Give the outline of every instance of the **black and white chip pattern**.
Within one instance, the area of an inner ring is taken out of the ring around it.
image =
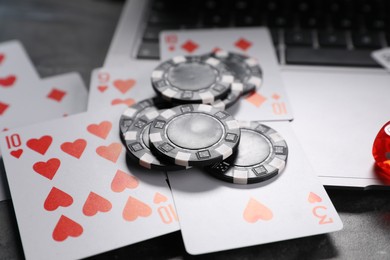
[[[240,98],[243,94],[243,84],[241,83],[235,82],[231,84],[231,90],[225,98],[216,101],[211,104],[212,106],[221,110],[225,110],[230,107],[234,105]]]
[[[181,170],[186,169],[186,167],[173,164],[167,164],[163,163],[152,153],[150,149],[149,130],[150,126],[153,121],[159,114],[161,110],[149,110],[141,116],[137,117],[127,130],[124,135],[124,139],[128,153],[129,157],[134,161],[140,165],[146,168],[151,169],[171,171],[177,170]]]
[[[231,183],[240,184],[248,184],[262,182],[274,177],[283,171],[287,162],[288,152],[288,147],[286,142],[278,132],[271,128],[257,121],[248,122],[240,121],[241,137],[239,146],[236,154],[221,162],[208,166],[204,167],[205,170],[218,178]]]
[[[136,103],[131,106],[128,107],[122,114],[119,122],[121,138],[123,138],[123,137],[133,123],[136,118],[143,115],[144,114],[149,111],[156,111],[159,109],[171,107],[172,105],[165,100],[162,99],[158,97],[153,97],[155,98],[146,99]]]
[[[165,110],[154,120],[151,126],[149,135],[151,143],[151,148],[160,157],[169,162],[184,166],[204,166],[219,162],[231,156],[237,147],[240,139],[240,131],[238,123],[231,115],[226,112],[208,105],[202,104],[187,104]]]
[[[247,94],[257,89],[261,86],[263,79],[262,71],[256,59],[247,56],[242,54],[220,50],[215,52],[208,55],[210,57],[214,57],[222,61],[226,65],[227,69],[231,72],[235,79],[235,81],[241,82],[243,85],[243,94]]]
[[[229,92],[231,83],[235,80],[232,74],[226,71],[226,66],[219,60],[213,57],[199,56],[177,56],[160,64],[152,73],[151,79],[154,90],[166,100],[181,103],[200,103],[209,104],[226,96]]]

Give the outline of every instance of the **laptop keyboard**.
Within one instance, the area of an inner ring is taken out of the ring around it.
[[[379,67],[370,56],[371,51],[384,47],[390,46],[390,15],[390,1],[384,0],[257,0],[194,0],[190,1],[176,0],[151,0],[151,7],[146,14],[148,18],[143,34],[142,41],[138,49],[137,58],[142,59],[159,59],[159,32],[163,30],[206,28],[231,28],[261,26],[267,26],[270,30],[279,61],[282,64],[363,67]]]

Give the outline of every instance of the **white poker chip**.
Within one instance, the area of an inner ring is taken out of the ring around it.
[[[209,105],[199,104],[187,104],[165,110],[155,119],[150,127],[150,147],[155,153],[165,161],[179,165],[186,166],[203,166],[213,164],[221,161],[231,156],[237,147],[240,139],[240,131],[238,123],[231,115],[226,112]]]
[[[152,85],[155,91],[166,100],[179,103],[198,103],[209,104],[226,96],[230,90],[230,86],[234,79],[231,73],[227,72],[225,65],[219,60],[213,57],[199,56],[177,56],[160,64],[153,72],[151,77]]]
[[[260,88],[263,80],[263,76],[262,71],[259,64],[256,59],[247,56],[242,54],[220,50],[209,54],[204,56],[209,57],[213,57],[223,62],[234,77],[236,82],[241,82],[243,85],[243,95],[247,94],[255,90]]]
[[[261,182],[273,178],[283,171],[287,162],[288,152],[288,147],[286,142],[280,134],[273,129],[259,122],[254,121],[252,122],[239,122],[241,131],[241,136],[239,146],[235,155],[221,162],[216,163],[212,165],[204,167],[207,172],[220,179],[231,183],[240,184],[248,184]]]
[[[188,168],[178,165],[161,162],[151,151],[150,148],[149,131],[150,125],[156,117],[158,117],[161,111],[162,110],[149,110],[142,115],[136,118],[132,124],[128,128],[123,137],[130,160],[131,159],[137,163],[141,166],[148,169],[164,170],[168,171],[181,170]]]
[[[153,97],[155,98],[146,99],[142,101],[136,103],[131,106],[130,106],[124,110],[120,118],[119,125],[120,130],[121,138],[123,138],[125,134],[133,123],[137,117],[141,116],[147,112],[154,111],[152,110],[156,111],[159,109],[171,107],[173,105],[158,97]]]

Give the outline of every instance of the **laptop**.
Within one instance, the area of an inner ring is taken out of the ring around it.
[[[371,152],[373,142],[378,131],[390,118],[390,74],[376,63],[371,57],[371,51],[390,46],[390,19],[387,15],[390,11],[390,2],[383,0],[368,1],[334,0],[265,0],[261,1],[249,0],[226,1],[210,0],[201,1],[159,0],[129,0],[124,6],[117,28],[103,66],[122,66],[131,60],[149,60],[157,63],[159,59],[159,32],[166,30],[179,29],[232,28],[266,26],[270,31],[285,85],[293,109],[294,119],[291,124],[312,166],[324,185],[334,187],[381,188],[390,186],[376,170]]]

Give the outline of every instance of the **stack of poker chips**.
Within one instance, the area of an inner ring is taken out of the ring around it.
[[[193,167],[202,167],[205,171],[222,180],[239,184],[245,184],[261,182],[269,179],[275,176],[283,170],[287,161],[288,149],[286,142],[275,130],[259,122],[247,122],[237,121],[225,110],[233,105],[242,97],[260,88],[263,75],[258,62],[253,58],[240,54],[223,51],[219,51],[198,56],[179,56],[163,62],[152,72],[151,79],[153,89],[158,93],[156,97],[139,102],[126,109],[121,116],[120,123],[121,138],[126,147],[129,159],[133,162],[145,168],[168,171],[183,170]]]

